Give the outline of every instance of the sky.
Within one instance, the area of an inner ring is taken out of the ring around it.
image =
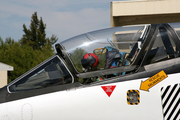
[[[25,24],[28,29],[29,29],[31,17],[34,12],[37,12],[38,18],[42,17],[43,21],[46,25],[46,37],[50,38],[53,34],[57,36],[58,38],[58,42],[62,41],[80,34],[96,30],[110,27],[110,5],[112,1],[113,0],[33,0],[29,1],[25,0],[1,0],[0,3],[0,37],[5,41],[6,38],[10,37],[16,41],[17,41],[22,38],[23,33],[24,35],[23,28],[23,24]],[[117,0],[120,1],[129,1],[127,0]]]

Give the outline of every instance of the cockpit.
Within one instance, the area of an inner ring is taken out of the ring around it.
[[[133,72],[134,73],[139,71],[143,66],[174,58],[179,57],[179,31],[173,28],[178,27],[174,24],[170,25],[171,24],[147,24],[145,25],[138,25],[124,26],[106,29],[91,32],[80,35],[61,42],[59,46],[57,44],[56,48],[60,48],[61,50],[60,54],[65,57],[70,67],[75,74],[79,79],[79,81],[86,79],[90,80],[92,82],[117,76],[123,76]],[[91,68],[92,66],[89,67],[89,64],[93,65],[91,58],[97,60],[98,57],[98,64],[94,63],[96,67]],[[88,61],[83,59],[89,59],[90,63]]]
[[[128,26],[112,28],[86,33],[72,38],[65,41],[61,42],[61,44],[66,52],[67,56],[65,57],[68,57],[76,73],[87,73],[89,72],[103,70],[115,68],[123,66],[127,66],[131,65],[134,61],[137,55],[139,50],[140,50],[145,39],[147,35],[150,25],[137,25],[135,26]],[[93,54],[98,57],[98,64],[96,68],[97,69],[85,69],[82,64],[82,60],[84,55],[86,55],[87,54]],[[105,76],[106,77],[114,76],[119,75],[125,75],[125,70],[124,72],[116,73]]]
[[[129,54],[136,42],[137,43],[138,41],[138,47],[140,48],[144,38],[143,33],[145,33],[146,30],[147,32],[148,24],[147,26],[141,25],[143,26],[135,26],[121,27],[113,28],[102,30],[97,31],[84,34],[78,36],[67,40],[61,43],[64,47],[66,51],[76,68],[78,72],[83,72],[81,62],[82,57],[87,53],[93,53],[97,55],[99,59],[100,63],[98,66],[98,69],[103,69],[106,61],[106,54],[111,49],[113,48],[119,51],[121,53],[122,57],[124,53],[128,54],[126,56]]]

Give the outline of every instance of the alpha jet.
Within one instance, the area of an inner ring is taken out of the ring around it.
[[[180,23],[174,23],[168,24],[164,23],[162,24],[154,24],[138,25],[124,26],[105,29],[90,32],[73,37],[56,44],[55,46],[57,53],[31,70],[19,77],[7,85],[0,89],[0,120],[59,120],[61,119],[66,120],[110,120],[108,119],[117,120],[121,119],[130,120],[134,119],[155,120],[167,120],[171,119],[176,120],[180,120],[180,86],[179,88],[180,80],[180,28]]]

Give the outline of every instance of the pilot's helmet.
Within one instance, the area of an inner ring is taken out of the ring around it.
[[[85,54],[81,60],[81,63],[84,69],[85,68],[87,70],[89,70],[93,68],[96,68],[99,62],[99,60],[97,56],[95,54],[91,53],[86,53],[88,54]]]

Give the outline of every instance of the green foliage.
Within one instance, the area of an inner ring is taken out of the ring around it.
[[[72,52],[70,56],[72,61],[73,61],[74,64],[76,68],[79,72],[82,72],[81,57],[82,59],[83,57],[87,52],[84,50],[80,48],[77,48],[76,50]]]
[[[10,65],[14,67],[14,71],[10,71],[8,74],[8,82],[10,82],[26,72],[40,63],[54,54],[53,53],[51,50],[51,52],[46,50],[46,47],[48,47],[48,46],[44,47],[41,51],[39,50],[33,50],[32,47],[28,46],[23,46],[19,44],[21,43],[16,42],[12,39],[8,37],[4,43],[1,39],[0,50],[0,61],[6,64]]]
[[[106,54],[99,54],[97,55],[99,59],[99,63],[97,69],[103,69],[105,67],[106,59]]]
[[[31,19],[32,17],[31,23],[29,27],[29,28],[28,30],[25,24],[23,24],[23,28],[24,34],[20,41],[19,41],[21,45],[26,45],[30,46],[35,50],[41,50],[43,47],[49,45],[47,46],[52,46],[56,41],[57,43],[58,38],[54,35],[53,34],[51,38],[46,38],[46,32],[45,34],[46,24],[43,23],[42,16],[39,21],[39,18],[38,20],[37,12],[36,12],[32,15]]]

